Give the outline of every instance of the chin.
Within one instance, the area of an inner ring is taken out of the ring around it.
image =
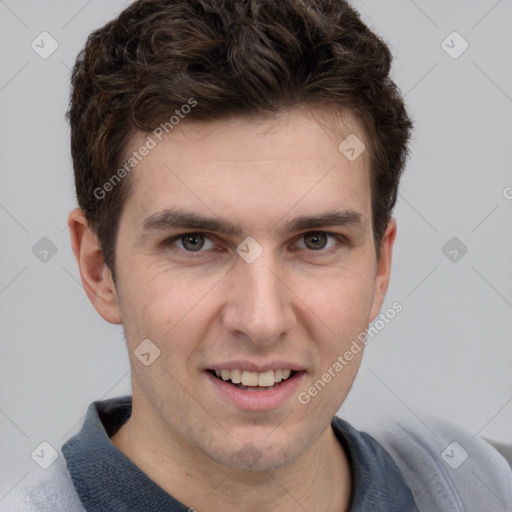
[[[211,450],[205,454],[217,463],[234,470],[257,472],[261,472],[275,470],[285,467],[293,463],[300,455],[297,445],[291,446],[281,446],[275,443],[271,443],[267,440],[253,441],[249,441],[250,437],[245,439],[236,441],[232,440],[227,451],[225,447],[219,451]]]

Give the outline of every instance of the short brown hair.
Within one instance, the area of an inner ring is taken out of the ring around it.
[[[270,114],[298,105],[325,104],[352,112],[361,123],[371,144],[371,177],[373,233],[378,256],[382,237],[396,201],[399,180],[404,167],[412,124],[396,86],[390,78],[391,54],[386,44],[362,22],[357,12],[345,0],[140,0],[133,3],[114,20],[92,33],[78,56],[72,75],[72,90],[68,117],[71,127],[71,146],[78,203],[98,237],[105,262],[114,274],[116,235],[130,180],[126,179],[98,198],[98,192],[122,164],[122,157],[132,134],[137,131],[150,132],[169,119],[175,111],[194,101],[194,109],[188,109],[187,119],[210,120],[236,115]]]

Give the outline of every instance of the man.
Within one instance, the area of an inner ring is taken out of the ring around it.
[[[17,500],[20,510],[155,511],[355,511],[506,510],[512,508],[512,471],[500,454],[483,442],[440,424],[432,438],[398,425],[372,438],[335,416],[353,384],[364,350],[366,328],[379,314],[388,286],[396,223],[392,216],[412,125],[396,87],[389,77],[391,57],[387,46],[363,24],[356,12],[342,0],[140,0],[90,36],[73,72],[70,110],[71,140],[79,208],[68,216],[72,243],[86,294],[104,320],[124,326],[132,371],[132,396],[92,403],[81,431],[62,446],[65,464],[54,466],[51,480]],[[441,449],[456,438],[469,454],[469,462],[457,470],[441,466]]]

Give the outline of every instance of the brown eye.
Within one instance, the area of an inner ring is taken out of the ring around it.
[[[326,233],[316,233],[308,233],[304,235],[304,241],[306,246],[310,249],[315,250],[319,250],[324,249],[327,244],[328,238]]]
[[[204,235],[200,234],[189,234],[181,236],[181,241],[182,245],[186,250],[191,251],[197,251],[203,248],[205,239]]]

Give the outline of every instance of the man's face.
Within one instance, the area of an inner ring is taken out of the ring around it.
[[[308,113],[296,110],[271,120],[235,119],[204,123],[183,123],[153,148],[131,174],[132,186],[122,214],[116,250],[117,299],[126,332],[131,361],[134,413],[153,435],[231,467],[272,469],[292,462],[321,438],[349,391],[360,364],[362,350],[306,405],[299,399],[346,351],[379,311],[388,277],[379,275],[372,234],[370,184],[367,152],[351,163],[338,149],[338,144],[351,132],[364,139],[356,122],[348,116],[341,134],[321,125]],[[160,356],[147,367],[133,353],[145,338],[160,349]],[[146,136],[131,142],[128,154],[138,149]]]

